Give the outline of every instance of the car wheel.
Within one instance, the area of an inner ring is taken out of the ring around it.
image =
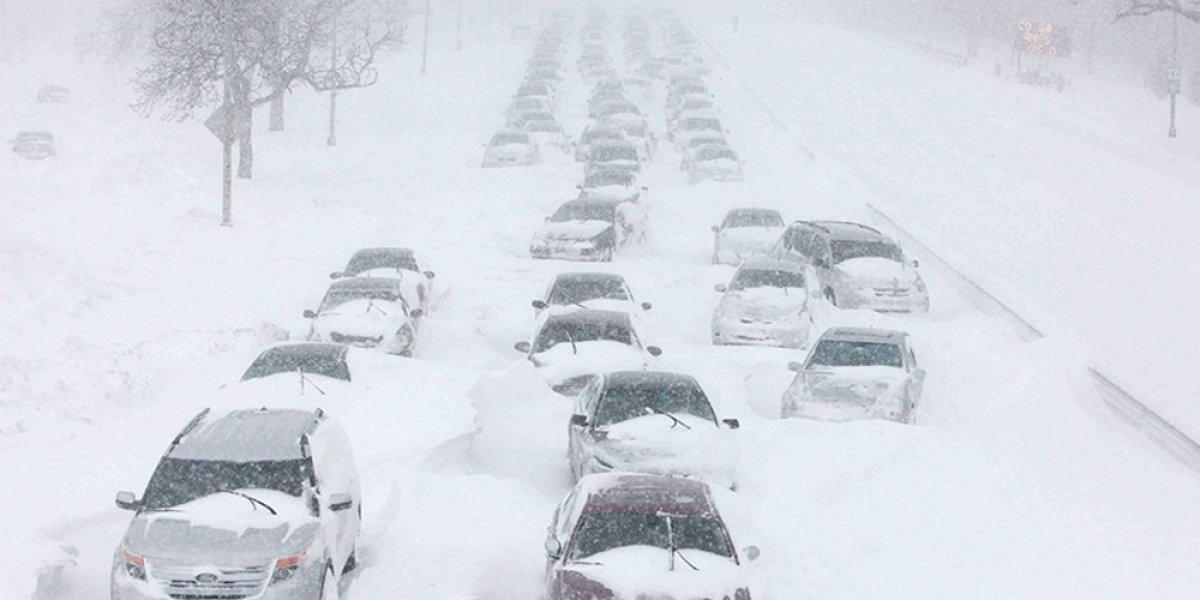
[[[357,563],[356,548],[351,551],[351,552],[342,568],[342,574],[344,575],[353,571],[357,568]]]
[[[836,295],[832,288],[826,288],[824,293],[825,297],[835,308],[838,304]]]

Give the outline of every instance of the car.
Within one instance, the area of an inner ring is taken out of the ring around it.
[[[727,212],[720,225],[715,225],[711,228],[714,234],[713,264],[724,264],[737,265],[747,258],[766,255],[787,226],[778,210],[762,208],[737,208]]]
[[[348,347],[341,344],[321,342],[284,342],[275,344],[262,351],[249,366],[241,377],[241,382],[271,377],[283,373],[297,373],[303,376],[314,375],[347,382],[351,382],[351,372],[347,359]]]
[[[551,147],[565,153],[571,151],[571,142],[561,125],[555,120],[533,120],[526,123],[523,128],[532,135],[541,147]]]
[[[70,101],[70,90],[63,86],[52,84],[48,84],[39,89],[36,98],[36,103],[62,103]]]
[[[533,300],[532,304],[537,314],[553,306],[597,309],[624,310],[628,312],[646,311],[652,309],[652,304],[648,302],[637,303],[623,276],[613,273],[591,272],[564,272],[555,276],[540,299]]]
[[[512,121],[511,126],[517,129],[526,129],[526,125],[531,122],[540,121],[546,121],[557,122],[556,117],[549,111],[529,111],[518,114]]]
[[[575,145],[575,161],[582,162],[586,160],[592,143],[602,140],[619,141],[625,141],[626,137],[623,131],[615,125],[593,124],[584,129],[578,141]]]
[[[113,600],[168,600],[174,598],[236,598],[317,600],[335,598],[341,576],[354,568],[361,518],[361,491],[351,446],[343,429],[321,410],[263,409],[200,412],[171,442],[150,478],[141,499],[127,490],[116,494],[117,507],[135,512],[113,556],[110,585]]]
[[[726,182],[743,180],[743,170],[741,160],[732,148],[724,144],[709,144],[698,147],[694,152],[689,154],[685,163],[685,168],[689,182],[694,183],[706,180]]]
[[[689,77],[683,77],[669,83],[666,104],[669,110],[674,111],[677,107],[681,99],[689,96],[700,95],[704,95],[711,96],[711,94],[703,81],[697,78]]]
[[[739,429],[738,419],[719,420],[707,396],[698,381],[690,375],[655,371],[619,371],[597,375],[575,399],[575,407],[568,426],[568,452],[571,471],[576,481],[587,475],[612,472],[633,472],[696,478],[727,488],[736,487],[733,447],[721,428]]]
[[[723,134],[727,133],[718,117],[711,114],[703,115],[690,113],[678,121],[675,129],[670,133],[677,148],[685,148],[693,138],[702,135]]]
[[[349,277],[332,282],[318,309],[304,311],[304,317],[311,320],[309,341],[327,341],[356,347],[377,348],[388,353],[407,357],[412,356],[416,346],[419,320],[423,313],[419,308],[410,309],[403,295],[399,280],[387,278]]]
[[[52,157],[57,154],[54,137],[51,133],[44,131],[27,130],[19,132],[11,142],[13,152],[23,158],[30,160],[39,160]]]
[[[798,221],[788,226],[767,255],[777,258],[812,265],[815,269],[824,295],[836,306],[842,308],[861,308],[884,312],[927,313],[930,305],[930,297],[925,283],[917,270],[919,262],[907,259],[899,244],[872,227],[856,223],[833,221]]]
[[[628,312],[610,310],[558,307],[543,311],[539,318],[531,341],[522,341],[514,345],[539,371],[554,391],[567,396],[578,394],[589,382],[595,374],[606,371],[647,368],[650,358],[661,355],[661,349],[651,345],[644,346],[636,328],[637,319]]]
[[[537,142],[528,132],[518,129],[507,128],[497,132],[486,146],[482,164],[483,168],[533,165],[539,162],[540,154]]]
[[[585,166],[585,176],[594,170],[611,168],[622,169],[637,173],[641,172],[641,155],[636,145],[630,141],[598,140],[590,145]]]
[[[380,277],[400,280],[402,292],[410,306],[415,305],[427,313],[431,308],[436,272],[423,267],[429,266],[423,261],[419,261],[414,249],[402,247],[372,247],[359,250],[352,255],[344,269],[330,273],[330,279],[350,277]]]
[[[617,251],[633,244],[644,242],[648,235],[648,219],[646,213],[634,203],[617,200],[582,198],[569,201],[560,206],[535,233],[530,244],[530,255],[536,259],[553,258],[610,262]]]
[[[598,120],[603,120],[620,115],[629,115],[641,117],[642,113],[639,107],[634,103],[627,100],[622,99],[618,100],[606,100],[592,105],[589,109],[589,117]]]
[[[641,185],[635,173],[622,169],[597,169],[588,174],[584,179],[583,183],[578,186],[581,198],[591,198],[623,201],[628,202],[638,202],[649,189],[645,186]]]
[[[541,99],[552,107],[556,107],[556,92],[554,84],[548,81],[525,81],[518,89],[514,97],[517,98],[534,98]]]
[[[678,99],[668,118],[669,123],[676,121],[683,115],[690,112],[703,111],[711,112],[716,110],[713,98],[707,94],[687,94]]]
[[[925,372],[919,365],[908,334],[902,331],[864,328],[833,328],[824,332],[813,346],[803,363],[793,362],[787,366],[797,374],[783,395],[781,414],[783,418],[800,417],[823,420],[886,419],[910,424],[915,422],[915,412],[923,390]]]
[[[792,263],[759,257],[746,259],[735,272],[729,284],[718,284],[713,288],[723,296],[714,312],[711,325],[712,340],[715,345],[733,344],[778,346],[792,348],[802,348],[807,346],[814,319],[810,303],[811,290],[808,286],[805,267]]]
[[[525,97],[521,98],[516,98],[511,101],[505,112],[505,117],[509,126],[514,126],[517,119],[522,115],[528,113],[553,113],[552,108],[544,99],[535,97]]]
[[[723,132],[707,131],[697,133],[689,137],[686,144],[678,144],[678,150],[682,157],[680,168],[682,171],[686,171],[694,153],[701,148],[713,144],[728,145],[728,141]]]
[[[656,150],[657,144],[657,138],[650,129],[645,117],[627,114],[621,114],[604,119],[604,123],[612,125],[620,129],[625,135],[627,140],[635,145],[638,149],[640,160],[644,162],[651,160]]]
[[[545,539],[546,560],[544,597],[548,600],[563,600],[699,598],[729,600],[752,600],[743,567],[743,560],[755,561],[761,553],[755,545],[738,550],[707,484],[696,480],[645,474],[615,473],[583,477],[556,508]]]

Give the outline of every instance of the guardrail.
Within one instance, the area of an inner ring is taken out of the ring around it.
[[[1103,402],[1123,420],[1167,453],[1192,470],[1200,473],[1200,444],[1123,388],[1097,367],[1088,364],[1087,370]],[[970,294],[974,302],[982,308],[1007,320],[1023,340],[1032,341],[1045,337],[1044,333],[1034,324],[951,264],[897,223],[894,219],[869,202],[865,207],[876,220],[893,230],[905,245],[916,248],[926,260],[933,263],[958,283],[960,288]]]

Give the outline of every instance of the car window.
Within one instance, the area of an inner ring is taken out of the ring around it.
[[[586,221],[600,221],[613,222],[615,218],[615,207],[609,204],[591,203],[568,203],[559,207],[551,217],[551,222]]]
[[[784,225],[783,220],[779,213],[774,211],[742,210],[729,212],[722,224],[722,228],[755,227],[781,227]]]
[[[491,146],[500,146],[514,144],[528,144],[529,142],[528,136],[520,133],[504,133],[502,134],[496,134],[492,139],[490,143]]]
[[[343,272],[344,276],[354,276],[365,271],[382,268],[391,268],[416,272],[420,271],[415,259],[412,254],[405,254],[389,252],[356,253],[350,260]]]
[[[707,515],[683,515],[670,517],[670,526],[668,530],[668,518],[656,512],[598,512],[583,514],[572,540],[570,559],[579,560],[611,549],[635,546],[647,546],[667,549],[673,546],[681,551],[695,550],[732,558],[732,553],[724,526],[719,520]]]
[[[548,303],[554,305],[570,305],[596,299],[630,300],[625,284],[620,278],[607,278],[559,280],[549,294]]]
[[[610,341],[628,345],[634,345],[634,338],[631,330],[627,324],[615,320],[575,321],[568,322],[557,320],[551,320],[546,323],[539,332],[532,349],[533,354],[543,352],[560,344],[582,343],[592,341]]]
[[[805,288],[804,274],[798,272],[785,270],[749,268],[741,268],[735,275],[730,285],[730,289],[739,290],[764,287],[785,288]]]
[[[351,302],[358,301],[385,302],[389,303],[400,302],[402,298],[399,288],[332,288],[327,293],[320,306],[320,311],[327,311]]]
[[[343,353],[311,352],[300,352],[293,348],[271,348],[261,353],[243,374],[241,381],[265,377],[279,373],[303,371],[308,374],[315,374],[347,381],[352,379]]]
[[[690,415],[715,422],[716,418],[710,403],[703,391],[693,381],[682,381],[662,382],[632,382],[610,383],[602,392],[598,402],[593,423],[596,426],[605,426],[644,416],[658,412]]]
[[[831,247],[833,263],[838,263],[855,258],[870,257],[883,258],[899,262],[903,260],[899,246],[892,242],[879,240],[832,240]]]
[[[226,490],[245,490],[262,489],[273,490],[297,497],[302,496],[305,483],[311,480],[310,463],[304,459],[277,460],[240,462],[221,460],[202,460],[165,457],[160,462],[150,480],[144,495],[143,509],[158,510],[176,506]]]
[[[809,360],[809,367],[816,366],[842,367],[851,366],[883,366],[899,368],[903,368],[903,361],[900,347],[893,343],[886,343],[842,340],[822,340],[818,344]]]

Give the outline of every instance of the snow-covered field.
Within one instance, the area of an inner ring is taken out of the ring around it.
[[[1188,302],[1200,289],[1185,253],[1196,209],[1184,202],[1191,154],[1140,137],[1079,96],[1060,96],[986,80],[835,28],[744,17],[736,38],[716,13],[695,25],[715,46],[711,83],[748,173],[746,183],[686,185],[669,148],[649,167],[651,242],[614,262],[641,299],[652,301],[650,341],[665,349],[657,367],[696,374],[722,416],[739,416],[740,491],[719,496],[738,545],[759,544],[756,597],[1190,597],[1198,585],[1200,493],[1194,478],[1097,404],[1084,364],[1098,354],[1140,392],[1181,390],[1190,356]],[[413,360],[396,359],[376,383],[327,408],[352,434],[365,489],[361,568],[344,587],[345,598],[528,599],[540,595],[545,527],[570,482],[565,455],[569,403],[553,395],[511,345],[531,334],[533,300],[564,263],[528,259],[528,235],[579,183],[580,166],[553,151],[536,168],[480,170],[479,157],[522,73],[529,44],[510,40],[502,28],[477,28],[463,51],[453,51],[452,25],[442,23],[431,46],[428,76],[418,76],[420,56],[411,48],[387,59],[379,86],[339,96],[339,147],[324,147],[324,98],[303,91],[290,98],[287,133],[258,135],[256,179],[237,183],[233,228],[219,228],[219,146],[198,124],[139,119],[130,113],[120,75],[63,57],[51,63],[36,55],[0,69],[0,138],[28,124],[46,124],[60,140],[60,157],[38,163],[0,156],[0,471],[7,481],[0,496],[0,598],[30,598],[38,568],[66,544],[79,551],[54,598],[95,598],[107,595],[109,560],[129,518],[111,503],[115,490],[140,490],[169,439],[269,342],[304,330],[303,318],[354,249],[375,245],[412,245],[432,257],[439,293]],[[838,218],[870,222],[863,202],[876,203],[961,257],[1037,311],[1078,331],[1027,343],[926,266],[934,310],[924,319],[840,312],[829,321],[908,328],[918,340],[929,378],[916,425],[780,421],[776,417],[795,351],[709,346],[709,317],[733,268],[709,265],[711,226],[732,206],[776,207],[788,218]],[[585,91],[576,77],[559,114],[572,134],[586,124]],[[75,93],[71,104],[35,107],[31,98],[50,74]],[[1162,156],[1170,177],[1143,171]]]

